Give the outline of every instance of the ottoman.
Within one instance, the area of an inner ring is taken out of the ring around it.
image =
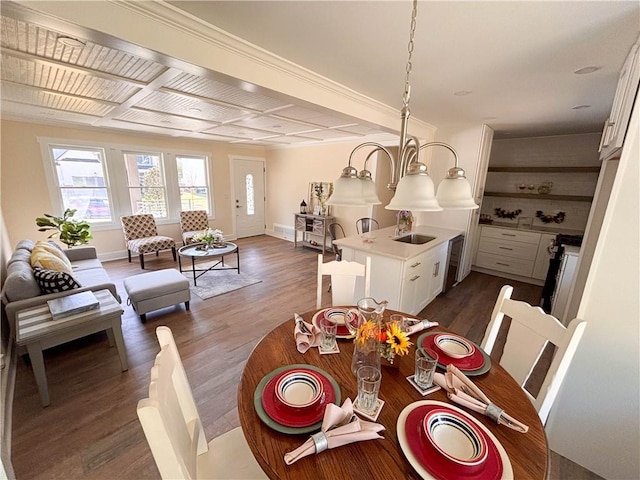
[[[190,292],[188,280],[177,270],[173,269],[165,269],[131,276],[125,279],[123,283],[129,298],[129,302],[140,317],[143,324],[146,320],[146,313],[155,310],[163,308],[183,302],[187,311],[189,310]]]

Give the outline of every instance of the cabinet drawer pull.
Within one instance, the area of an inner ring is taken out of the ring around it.
[[[504,246],[500,246],[497,248],[511,251],[513,250],[513,248],[503,247]]]
[[[420,275],[417,275],[409,280],[412,282],[420,278]]]
[[[501,265],[503,266],[510,267],[510,264],[503,263],[499,262],[496,262],[497,265]]]
[[[422,262],[416,262],[416,263],[410,266],[410,268],[414,268],[422,264],[420,263]]]
[[[517,235],[515,234],[501,233],[502,236],[516,237]]]

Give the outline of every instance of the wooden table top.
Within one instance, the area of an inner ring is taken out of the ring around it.
[[[250,355],[243,372],[238,391],[238,407],[241,426],[252,452],[267,475],[272,479],[326,479],[349,478],[383,479],[398,478],[416,479],[420,478],[402,453],[396,431],[396,422],[400,412],[408,405],[419,400],[436,400],[458,406],[446,398],[446,393],[441,390],[423,398],[408,382],[405,377],[413,374],[414,345],[407,356],[396,357],[397,368],[384,367],[379,397],[386,402],[377,421],[385,426],[382,439],[355,443],[306,457],[291,465],[285,465],[284,455],[306,441],[310,434],[290,435],[275,431],[261,421],[254,407],[254,391],[264,376],[281,366],[307,363],[323,369],[335,378],[341,389],[342,401],[348,397],[355,401],[357,394],[356,380],[350,369],[353,346],[352,340],[338,340],[340,354],[320,355],[317,348],[311,348],[304,355],[297,351],[293,335],[294,321],[292,317],[274,329],[261,340]],[[506,450],[516,479],[545,479],[549,468],[549,451],[543,426],[535,409],[517,382],[496,362],[492,362],[490,372],[472,379],[493,402],[515,418],[529,426],[529,432],[523,434],[503,426],[498,426],[487,417],[464,409],[491,431]],[[301,315],[309,323],[315,310]],[[411,336],[412,342],[416,342],[422,332]],[[448,331],[439,326],[427,331]],[[384,317],[400,312],[386,311]]]

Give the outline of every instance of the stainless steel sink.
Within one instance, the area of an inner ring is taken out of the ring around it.
[[[396,241],[410,244],[421,245],[429,242],[435,239],[436,237],[413,233],[413,234],[406,235],[393,239]]]

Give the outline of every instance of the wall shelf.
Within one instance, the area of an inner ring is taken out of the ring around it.
[[[574,201],[585,202],[592,202],[593,196],[564,195],[544,194],[515,193],[504,192],[484,192],[485,196],[499,197],[518,198],[548,200]]]
[[[495,166],[487,168],[489,172],[504,172],[527,173],[599,173],[601,168],[596,166],[592,167],[505,167]]]

